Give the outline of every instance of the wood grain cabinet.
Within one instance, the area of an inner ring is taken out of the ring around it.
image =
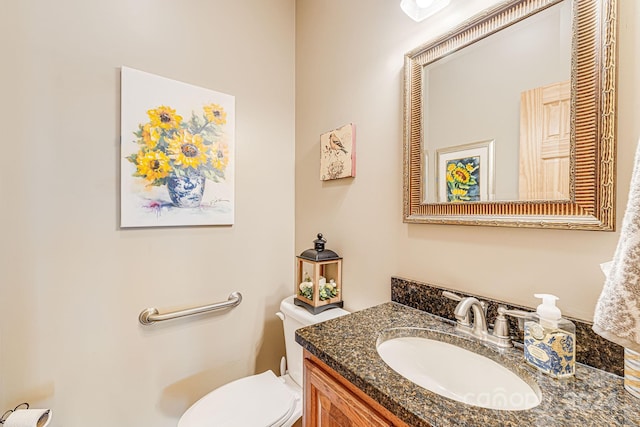
[[[407,427],[409,426],[400,420],[368,396],[354,386],[318,359],[305,350],[304,363],[304,404],[303,427],[388,427],[392,426]]]

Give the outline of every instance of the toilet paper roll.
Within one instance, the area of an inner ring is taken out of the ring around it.
[[[49,423],[51,419],[51,411],[48,409],[18,409],[11,413],[6,420],[3,427],[46,427]]]

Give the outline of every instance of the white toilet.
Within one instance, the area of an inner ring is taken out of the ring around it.
[[[294,305],[293,295],[282,301],[277,316],[283,320],[288,370],[286,374],[278,377],[270,370],[263,373],[239,379],[215,389],[192,405],[183,415],[178,423],[178,427],[290,427],[302,416],[302,347],[295,342],[295,331],[300,328],[344,315],[350,313],[342,309],[334,308],[314,315],[302,307]]]

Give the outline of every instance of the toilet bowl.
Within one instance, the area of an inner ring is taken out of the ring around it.
[[[287,372],[278,378],[272,370],[239,379],[224,385],[212,391],[193,404],[183,415],[178,422],[179,427],[290,427],[302,416],[302,347],[295,342],[295,331],[300,328],[344,315],[350,313],[342,309],[335,308],[313,315],[304,308],[294,305],[293,295],[282,301],[277,315],[283,322],[286,348]]]

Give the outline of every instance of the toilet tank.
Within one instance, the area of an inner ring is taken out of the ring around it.
[[[286,351],[286,356],[289,375],[296,383],[302,387],[302,365],[303,359],[302,348],[299,344],[295,342],[295,331],[300,328],[349,314],[348,311],[338,308],[333,308],[314,315],[302,307],[294,305],[294,296],[290,296],[282,301],[280,306],[280,310],[284,317],[283,321]]]

